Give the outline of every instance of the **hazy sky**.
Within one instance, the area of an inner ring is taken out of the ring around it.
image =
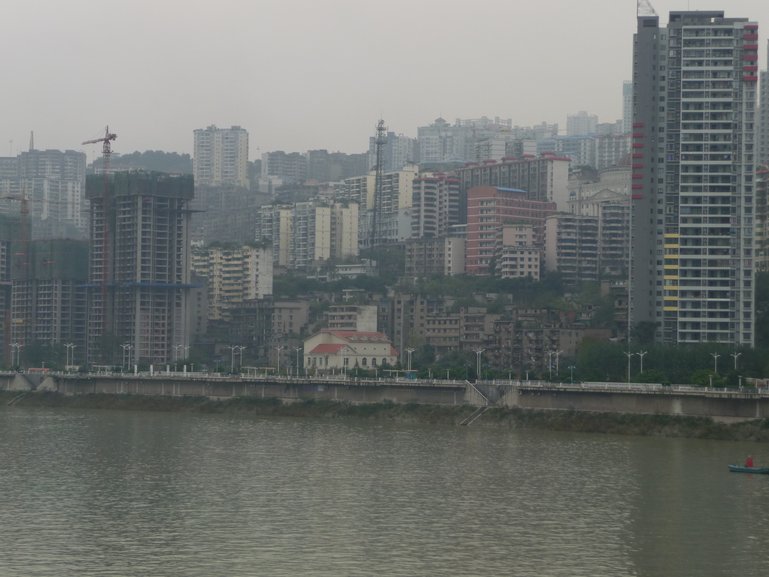
[[[2,0],[0,15],[0,50],[4,67],[0,99],[0,156],[28,148],[29,131],[34,129],[36,148],[72,148],[98,155],[98,145],[81,146],[79,142],[102,135],[106,123],[118,136],[115,152],[155,149],[191,153],[195,127],[240,125],[249,131],[251,159],[269,150],[303,151],[314,148],[358,152],[365,150],[380,116],[392,131],[416,137],[416,128],[442,116],[452,123],[456,118],[503,117],[523,126],[547,120],[565,126],[566,113],[584,110],[598,114],[601,122],[621,117],[621,83],[630,77],[637,0],[148,0]],[[769,30],[769,0],[651,0],[664,25],[670,10],[725,9],[727,16],[746,16],[760,23],[761,69],[765,68],[766,34]]]

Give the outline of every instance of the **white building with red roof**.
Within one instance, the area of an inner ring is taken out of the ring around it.
[[[304,341],[304,366],[309,374],[321,372],[331,372],[339,370],[350,370],[356,368],[371,370],[384,366],[394,366],[398,360],[398,353],[385,334],[378,332],[367,332],[343,330],[331,330],[325,329]]]

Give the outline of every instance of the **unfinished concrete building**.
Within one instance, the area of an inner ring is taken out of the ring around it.
[[[33,346],[45,348],[51,356],[49,360],[63,365],[66,359],[70,359],[72,364],[78,364],[84,355],[87,293],[85,285],[87,278],[88,246],[86,241],[66,239],[40,240],[29,243],[28,269],[25,274],[17,275],[12,282],[11,323],[11,340],[26,349]],[[72,347],[68,354],[64,355],[64,346]]]
[[[179,176],[145,172],[126,172],[103,176],[88,176],[86,183],[86,196],[90,203],[91,218],[90,231],[88,343],[88,358],[91,363],[134,365],[161,364],[171,361],[175,346],[189,346],[187,298],[190,287],[189,238],[190,203],[194,194],[193,178],[187,175]]]

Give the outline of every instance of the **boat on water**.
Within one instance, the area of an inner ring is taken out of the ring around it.
[[[769,474],[769,467],[750,467],[741,465],[732,464],[728,465],[730,472],[744,473],[763,474]]]

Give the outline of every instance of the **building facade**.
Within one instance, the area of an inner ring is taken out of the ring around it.
[[[638,14],[638,26],[634,41],[634,94],[632,202],[632,266],[630,278],[630,329],[644,322],[654,327],[657,341],[672,343],[718,342],[753,346],[755,333],[753,228],[754,206],[754,133],[757,74],[757,25],[745,18],[727,18],[722,11],[671,12],[668,27],[661,27],[652,7],[646,2]]]
[[[249,140],[247,131],[237,125],[223,130],[212,125],[206,128],[194,130],[194,146],[193,169],[195,186],[235,186],[243,188],[249,188],[248,167]]]
[[[272,246],[253,246],[214,245],[206,247],[194,247],[192,253],[192,272],[206,279],[207,290],[208,320],[230,320],[234,306],[241,304],[245,301],[264,298],[272,295],[273,271]]]
[[[478,186],[470,189],[467,204],[468,216],[466,246],[466,273],[476,275],[496,274],[496,264],[499,258],[499,250],[503,243],[501,237],[504,225],[511,223],[523,223],[533,225],[535,246],[541,249],[544,243],[544,229],[545,219],[557,210],[554,202],[545,202],[529,199],[527,192],[521,190],[490,186]]]
[[[568,179],[570,159],[549,154],[533,158],[507,158],[500,162],[490,161],[479,164],[471,163],[456,171],[460,180],[461,193],[465,198],[470,189],[477,186],[487,186],[525,190],[527,200],[543,202],[555,202],[559,210],[567,210],[568,197]]]
[[[190,288],[189,225],[189,206],[194,194],[192,177],[142,172],[120,172],[107,176],[88,176],[86,183],[86,194],[91,206],[89,270],[88,276],[89,298],[87,337],[88,361],[115,365],[116,359],[122,359],[124,365],[166,363],[173,359],[174,346],[189,346],[187,293]]]

